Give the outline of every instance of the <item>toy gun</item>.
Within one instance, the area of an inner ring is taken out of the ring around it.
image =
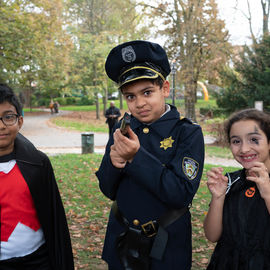
[[[126,112],[124,115],[124,116],[121,123],[120,130],[123,135],[126,135],[127,133],[127,129],[130,124],[130,122],[131,118],[129,114]]]

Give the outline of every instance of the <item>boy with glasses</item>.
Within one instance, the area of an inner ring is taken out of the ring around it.
[[[0,83],[0,187],[0,269],[7,270],[25,269],[30,270],[74,270],[72,251],[70,237],[64,210],[51,164],[47,156],[35,148],[33,144],[20,134],[19,131],[23,124],[22,108],[17,98],[10,87]]]

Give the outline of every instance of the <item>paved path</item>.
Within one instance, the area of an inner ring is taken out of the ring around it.
[[[70,131],[63,128],[57,127],[50,123],[50,118],[68,113],[60,111],[58,115],[51,115],[48,111],[41,114],[31,116],[27,115],[24,116],[24,123],[22,128],[21,133],[26,137],[39,149],[44,152],[48,154],[73,153],[82,153],[81,132],[74,131]],[[108,134],[100,133],[94,133],[94,151],[98,153],[103,153],[106,144],[108,139]]]
[[[68,113],[68,112],[61,111],[56,115],[51,115],[48,111],[37,115],[32,115],[30,116],[26,114],[24,117],[24,123],[22,128],[21,133],[29,139],[37,148],[49,155],[52,155],[64,153],[75,153],[80,154],[82,151],[81,132],[73,131],[69,131],[63,128],[56,127],[49,122],[50,118]],[[94,152],[103,154],[106,144],[108,140],[108,134],[102,133],[94,133]],[[207,157],[204,163],[219,165],[232,166],[239,167],[239,164],[234,160]],[[208,136],[205,136],[205,143],[210,144],[214,142],[214,139]]]

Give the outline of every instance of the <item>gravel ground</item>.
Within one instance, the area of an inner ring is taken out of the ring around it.
[[[53,115],[48,112],[42,112],[34,115],[30,115],[26,114],[24,117],[24,123],[22,128],[21,133],[31,141],[38,149],[44,152],[49,155],[52,155],[66,153],[82,153],[82,144],[81,140],[82,136],[82,133],[75,131],[69,131],[63,128],[57,127],[50,123],[50,118],[68,113],[69,112],[60,111],[57,115],[53,114]],[[103,154],[106,144],[108,140],[108,134],[102,133],[94,133],[94,152]],[[230,166],[239,167],[239,164],[235,160],[218,158],[206,157],[205,162],[207,164]],[[214,142],[214,139],[208,136],[205,136],[205,143],[210,144]]]

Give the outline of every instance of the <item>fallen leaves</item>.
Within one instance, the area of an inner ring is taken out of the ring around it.
[[[72,242],[75,266],[75,269],[95,270],[98,269],[108,269],[105,263],[101,258],[103,243],[105,236],[106,225],[111,202],[105,198],[103,194],[99,191],[98,182],[92,168],[97,168],[101,160],[102,156],[101,155],[61,155],[61,159],[57,156],[51,158],[54,167],[56,178],[61,180],[58,185],[66,212]]]

